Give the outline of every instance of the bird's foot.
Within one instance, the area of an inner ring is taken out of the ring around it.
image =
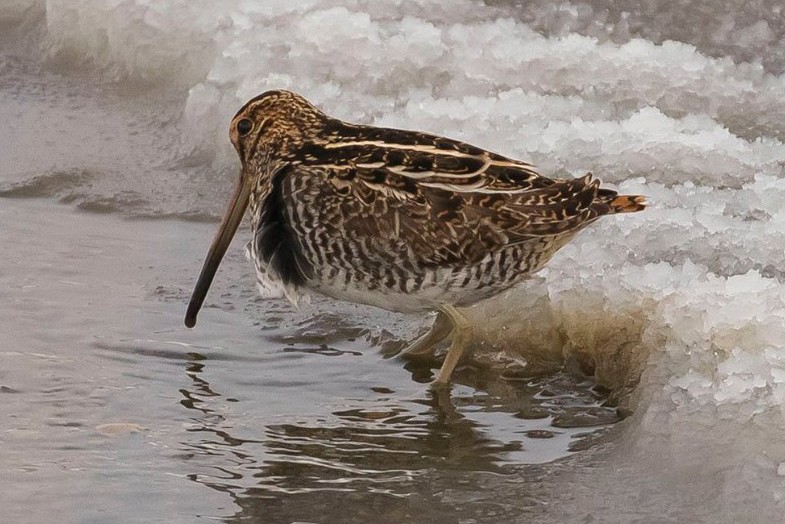
[[[416,339],[401,351],[400,355],[407,359],[418,360],[434,360],[437,348],[436,346],[449,335],[453,328],[452,322],[448,316],[441,311],[439,311],[433,325],[429,331]]]
[[[452,373],[459,361],[462,354],[472,337],[473,331],[470,321],[458,309],[450,305],[440,306],[440,312],[444,313],[449,319],[453,325],[452,334],[452,342],[438,375],[432,384],[433,388],[441,387],[449,382]]]

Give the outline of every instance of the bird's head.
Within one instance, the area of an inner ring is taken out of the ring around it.
[[[252,209],[256,209],[260,202],[271,189],[271,178],[281,167],[298,162],[296,158],[303,145],[317,136],[323,129],[329,118],[299,95],[288,91],[279,90],[266,92],[250,100],[237,113],[230,123],[230,138],[240,158],[240,177],[234,193],[210,248],[191,298],[185,320],[186,327],[194,327],[197,315],[224,254],[228,248],[250,202]]]
[[[274,170],[277,164],[290,162],[295,159],[303,144],[319,135],[328,117],[301,96],[290,91],[277,90],[266,92],[250,100],[237,113],[230,123],[230,138],[240,158],[244,176],[251,175],[249,171]]]

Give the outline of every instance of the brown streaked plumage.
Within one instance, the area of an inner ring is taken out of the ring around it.
[[[533,166],[457,141],[425,133],[350,124],[327,116],[302,97],[287,91],[268,91],[243,105],[230,124],[230,138],[241,160],[240,181],[213,242],[188,307],[185,324],[192,327],[219,264],[246,210],[250,206],[253,236],[248,248],[263,294],[285,295],[295,304],[302,293],[310,289],[329,296],[398,311],[439,311],[433,329],[406,349],[409,354],[430,353],[435,344],[452,333],[452,345],[435,382],[446,383],[471,335],[471,326],[459,309],[500,293],[542,267],[578,231],[602,215],[644,210],[645,200],[640,196],[618,195],[588,175],[578,179],[550,179],[535,173]]]

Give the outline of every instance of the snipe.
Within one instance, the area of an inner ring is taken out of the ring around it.
[[[188,306],[185,324],[192,327],[220,262],[246,210],[250,206],[253,236],[248,248],[263,295],[287,297],[295,304],[302,293],[312,290],[331,297],[403,312],[439,311],[433,329],[406,349],[411,354],[429,353],[435,344],[452,334],[450,348],[435,383],[446,384],[472,334],[471,325],[459,308],[469,306],[511,287],[542,266],[581,229],[602,215],[638,211],[645,207],[644,197],[621,195],[603,187],[590,175],[577,179],[551,179],[538,175],[532,166],[465,143],[425,133],[350,124],[325,115],[299,95],[286,91],[268,91],[247,102],[232,119],[229,135],[241,161],[240,178],[225,215],[213,241]]]

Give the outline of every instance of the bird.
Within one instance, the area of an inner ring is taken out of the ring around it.
[[[509,289],[543,267],[549,259],[577,233],[603,215],[642,211],[647,203],[643,195],[623,195],[602,186],[591,174],[575,179],[548,178],[539,174],[533,166],[464,142],[424,132],[353,124],[327,115],[302,96],[287,90],[270,90],[251,99],[240,108],[230,123],[229,136],[241,162],[239,179],[224,216],[209,249],[186,311],[185,325],[192,328],[222,259],[246,211],[250,210],[252,236],[246,251],[254,266],[259,289],[265,297],[287,297],[294,305],[313,292],[337,299],[399,312],[437,315],[432,329],[412,342],[402,353],[414,356],[435,354],[435,345],[450,336],[450,345],[433,386],[447,385],[474,331],[465,309]]]

